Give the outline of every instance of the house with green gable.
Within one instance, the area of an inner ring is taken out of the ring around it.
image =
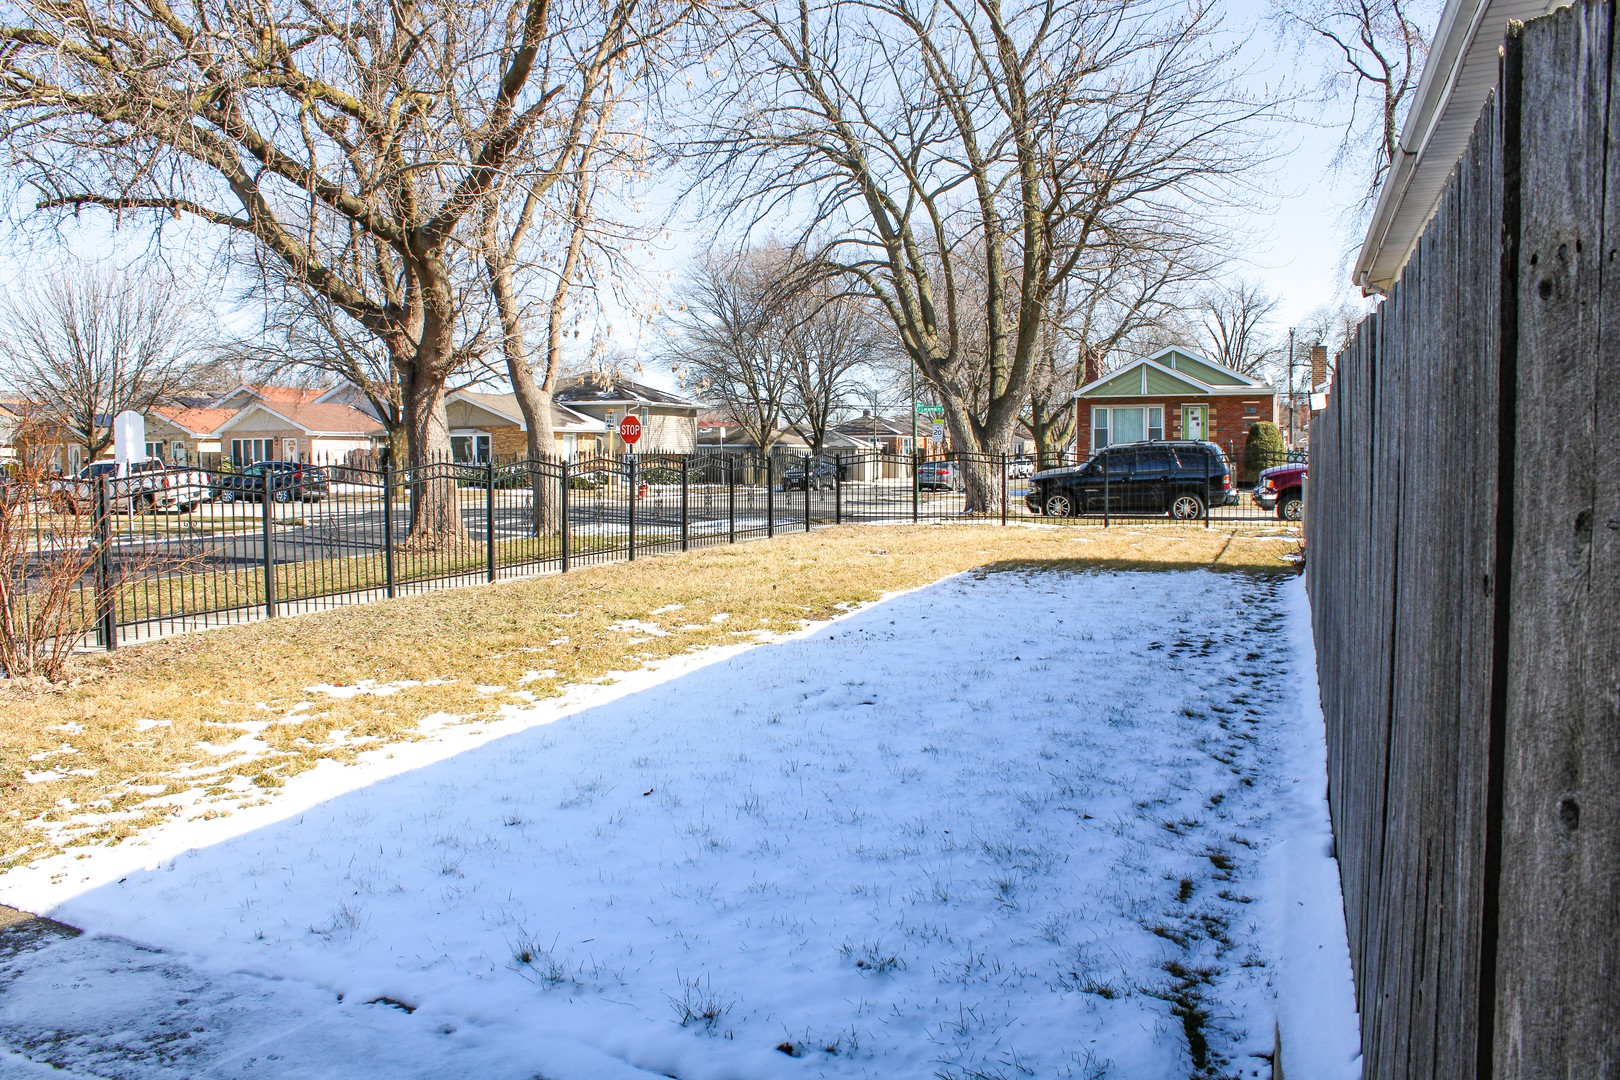
[[[1198,440],[1215,442],[1235,460],[1241,460],[1249,427],[1259,421],[1277,422],[1277,390],[1272,385],[1219,364],[1185,348],[1171,347],[1110,373],[1091,378],[1074,393],[1080,444],[1093,452],[1113,444],[1152,440]]]

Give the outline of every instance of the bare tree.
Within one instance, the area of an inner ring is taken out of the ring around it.
[[[36,422],[70,434],[91,461],[113,442],[112,418],[124,411],[143,412],[207,381],[209,367],[202,318],[189,294],[168,280],[122,272],[104,265],[77,266],[24,286],[0,308],[0,357],[6,381],[29,401]]]
[[[1201,2],[1171,10],[1110,0],[1053,0],[1006,9],[998,0],[869,0],[755,0],[721,25],[711,48],[729,58],[729,80],[716,90],[718,116],[700,147],[706,178],[724,208],[757,216],[800,211],[809,222],[804,233],[832,236],[816,256],[881,305],[942,408],[958,449],[986,454],[1006,447],[1022,410],[1053,291],[1094,248],[1133,243],[1142,230],[1193,205],[1232,204],[1231,180],[1260,157],[1244,134],[1262,109],[1236,91],[1227,56],[1212,44],[1217,17]],[[966,472],[969,511],[987,511],[996,487],[990,469],[970,467]],[[971,264],[982,264],[982,299],[967,296]],[[983,333],[983,350],[968,349],[968,334]]]
[[[764,454],[771,450],[791,416],[795,394],[795,361],[790,352],[789,329],[794,323],[785,300],[789,292],[782,285],[790,265],[790,253],[777,245],[730,255],[711,253],[692,269],[683,288],[685,299],[673,321],[672,338],[664,357],[682,385],[720,406]]]
[[[1285,358],[1286,347],[1275,334],[1271,324],[1279,301],[1256,282],[1239,279],[1231,284],[1212,287],[1203,296],[1204,311],[1200,328],[1202,344],[1209,358],[1239,373],[1262,378],[1270,375],[1279,359]]]
[[[1319,305],[1310,311],[1298,329],[1297,339],[1306,345],[1321,344],[1326,346],[1330,358],[1344,351],[1352,342],[1357,327],[1366,314],[1366,304],[1357,300],[1346,298],[1336,303]]]
[[[1188,287],[1205,269],[1197,251],[1181,251],[1166,237],[1167,243],[1142,250],[1105,249],[1098,260],[1078,267],[1057,292],[1032,379],[1024,422],[1031,432],[1038,459],[1052,458],[1075,441],[1077,420],[1073,395],[1086,381],[1104,373],[1133,338],[1174,318],[1184,307]]]
[[[1353,162],[1367,169],[1363,206],[1370,206],[1398,152],[1400,130],[1427,56],[1429,43],[1423,28],[1437,13],[1436,7],[1421,0],[1273,0],[1273,17],[1287,32],[1324,45],[1330,59],[1317,88],[1329,100],[1349,103],[1349,112],[1335,165],[1344,166]]]
[[[7,118],[6,138],[41,211],[107,210],[117,222],[146,215],[156,227],[173,216],[188,216],[217,228],[376,336],[397,372],[412,465],[421,466],[450,452],[444,385],[465,355],[456,339],[460,314],[452,263],[529,138],[543,124],[577,136],[586,122],[570,81],[534,78],[545,49],[576,46],[567,29],[629,23],[641,0],[408,0],[366,8],[335,0],[274,0],[259,4],[203,0],[178,8],[160,0],[18,0],[0,31],[0,106]],[[453,478],[413,485],[413,538],[421,544],[462,530]]]
[[[882,313],[874,311],[866,298],[849,295],[824,278],[814,278],[812,268],[804,268],[812,274],[810,281],[803,281],[803,274],[791,275],[780,285],[788,291],[783,295],[785,352],[789,370],[791,427],[809,444],[812,455],[822,456],[835,417],[846,411],[864,390],[864,376],[873,372],[881,361],[896,352],[893,333]]]

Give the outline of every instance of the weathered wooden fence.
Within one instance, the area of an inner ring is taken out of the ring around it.
[[[1362,1024],[1366,1077],[1620,1077],[1620,453],[1620,165],[1620,88],[1613,4],[1589,2],[1513,29],[1504,48],[1498,90],[1401,280],[1342,356],[1329,407],[1314,423],[1306,537],[1322,699],[1328,729],[1330,798]]]

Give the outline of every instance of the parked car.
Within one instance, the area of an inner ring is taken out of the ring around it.
[[[185,513],[212,497],[213,491],[207,473],[172,468],[156,457],[121,461],[96,461],[83,467],[73,477],[64,477],[51,481],[48,493],[49,503],[58,510],[75,514],[93,505],[97,486],[105,479],[111,479],[110,492],[115,504],[138,511],[169,507]]]
[[[834,461],[826,458],[818,458],[808,471],[803,462],[785,469],[782,475],[783,490],[805,490],[807,487],[812,490],[833,489],[839,476],[838,464]]]
[[[953,461],[922,462],[917,468],[917,484],[923,490],[940,490],[945,491],[962,490],[963,482],[960,466]]]
[[[1209,442],[1161,441],[1114,445],[1099,452],[1083,465],[1037,472],[1032,476],[1025,502],[1033,512],[1057,518],[1104,512],[1105,495],[1108,512],[1120,514],[1166,514],[1181,521],[1202,518],[1206,510],[1237,501],[1231,473],[1218,447]]]
[[[328,495],[329,486],[326,472],[319,467],[302,463],[275,461],[261,461],[249,465],[237,472],[219,474],[213,483],[216,501],[229,504],[238,501],[263,501],[267,488],[272,502],[281,503],[296,501],[319,501]]]
[[[1257,504],[1267,510],[1275,509],[1280,520],[1297,521],[1302,517],[1304,483],[1307,473],[1307,465],[1303,463],[1289,463],[1268,468],[1261,471],[1252,494]]]
[[[1009,478],[1029,478],[1035,469],[1033,463],[1029,458],[1020,456],[1009,460],[1007,471]]]

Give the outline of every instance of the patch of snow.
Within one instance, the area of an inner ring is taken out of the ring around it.
[[[631,641],[645,641],[655,637],[669,636],[669,632],[660,625],[633,619],[623,619],[610,624],[607,629],[623,633],[633,633],[647,635]]]
[[[1297,750],[1312,721],[1298,701],[1309,659],[1308,623],[1288,581],[1234,588],[1228,575],[1186,572],[960,575],[757,646],[740,644],[658,663],[473,726],[443,712],[421,722],[433,738],[364,753],[356,767],[325,763],[294,779],[268,805],[211,821],[176,821],[132,843],[47,860],[0,875],[0,899],[169,951],[155,956],[93,934],[34,953],[4,998],[0,1026],[21,1046],[73,1015],[75,1038],[52,1044],[52,1059],[93,1071],[115,1050],[161,1032],[173,986],[184,985],[195,1075],[236,1075],[245,1070],[353,1076],[538,1075],[565,1080],[975,1076],[1185,1077],[1192,1068],[1176,1002],[1180,971],[1208,971],[1195,989],[1219,1071],[1255,1068],[1281,1009],[1299,1008],[1344,1030],[1334,999],[1283,1006],[1277,988],[1309,998],[1312,953],[1290,969],[1273,912],[1307,893],[1326,905],[1320,866],[1277,851],[1296,840],[1320,848],[1316,750]],[[1305,887],[1277,875],[1277,858],[1315,875]],[[121,1075],[160,1076],[126,1057],[116,1058]]]
[[[434,686],[446,684],[449,680],[439,679],[420,681],[407,679],[383,683],[372,680],[361,680],[355,684],[320,684],[304,688],[306,692],[323,694],[333,699],[347,699],[362,695],[373,696],[390,696],[402,690],[422,686]]]
[[[1284,706],[1278,717],[1294,730],[1284,742],[1283,795],[1278,807],[1278,839],[1265,860],[1269,882],[1266,909],[1270,951],[1281,958],[1276,971],[1283,1074],[1337,1080],[1358,1080],[1361,1075],[1360,1036],[1338,865],[1335,857],[1327,797],[1325,728],[1321,712],[1308,600],[1301,579],[1295,578],[1285,591],[1284,602],[1289,615],[1287,632],[1299,661],[1283,686]]]

